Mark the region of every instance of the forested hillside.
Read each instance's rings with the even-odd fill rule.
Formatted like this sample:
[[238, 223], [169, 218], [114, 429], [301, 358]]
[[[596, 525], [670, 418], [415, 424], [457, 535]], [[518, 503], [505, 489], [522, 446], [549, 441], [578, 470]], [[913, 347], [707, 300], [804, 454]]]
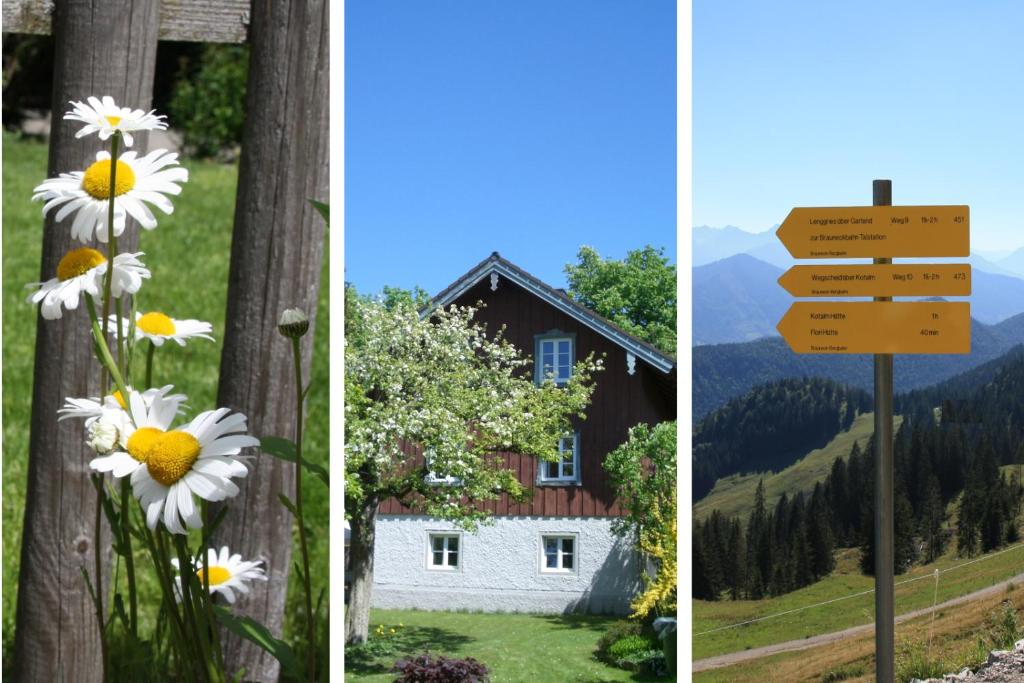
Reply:
[[[970, 556], [1018, 541], [1024, 491], [1018, 471], [1001, 476], [999, 466], [1024, 463], [1024, 355], [1014, 351], [1001, 360], [1001, 367], [980, 371], [975, 380], [991, 372], [991, 378], [957, 400], [930, 395], [939, 405], [929, 405], [927, 392], [918, 392], [913, 399], [900, 397], [913, 413], [906, 416], [895, 438], [895, 557], [897, 574], [905, 571], [915, 562], [931, 562], [953, 542], [960, 555]], [[694, 525], [694, 597], [713, 600], [725, 595], [753, 599], [784, 593], [811, 583], [831, 571], [833, 550], [838, 547], [861, 547], [863, 571], [873, 571], [874, 468], [871, 445], [863, 450], [855, 444], [847, 458], [835, 461], [830, 475], [807, 496], [782, 497], [772, 511], [766, 508], [762, 486], [758, 488], [754, 508], [746, 521], [713, 513], [706, 522]], [[973, 378], [961, 377], [949, 385], [966, 387]], [[951, 509], [956, 523], [948, 524]]]
[[[873, 367], [871, 355], [801, 355], [793, 353], [779, 336], [749, 342], [700, 346], [693, 348], [693, 415], [695, 423], [733, 398], [742, 395], [757, 385], [783, 378], [825, 377], [847, 385], [871, 391], [873, 382]], [[894, 385], [897, 392], [906, 392], [931, 386], [1002, 356], [1024, 341], [1024, 314], [1020, 314], [995, 325], [986, 325], [972, 320], [972, 347], [970, 355], [902, 355], [894, 358]]]
[[697, 424], [693, 437], [693, 474], [694, 500], [700, 500], [713, 488], [716, 479], [735, 473], [774, 471], [783, 469], [811, 450], [825, 445], [838, 433], [848, 428], [857, 414], [871, 409], [871, 399], [865, 391], [845, 387], [831, 380], [819, 379], [785, 379], [762, 385], [733, 400]]

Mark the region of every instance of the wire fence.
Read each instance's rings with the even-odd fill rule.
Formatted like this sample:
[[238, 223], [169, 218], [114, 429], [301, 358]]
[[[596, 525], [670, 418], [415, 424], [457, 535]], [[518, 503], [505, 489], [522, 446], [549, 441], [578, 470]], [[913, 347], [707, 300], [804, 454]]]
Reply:
[[[694, 634], [697, 637], [740, 627], [796, 613], [875, 593], [875, 588], [788, 610], [711, 629]], [[954, 571], [976, 563], [985, 561], [1012, 551], [1024, 548], [1024, 542], [942, 570], [936, 570], [939, 575]], [[895, 588], [908, 584], [927, 579], [937, 580], [936, 572], [926, 574], [894, 583]]]

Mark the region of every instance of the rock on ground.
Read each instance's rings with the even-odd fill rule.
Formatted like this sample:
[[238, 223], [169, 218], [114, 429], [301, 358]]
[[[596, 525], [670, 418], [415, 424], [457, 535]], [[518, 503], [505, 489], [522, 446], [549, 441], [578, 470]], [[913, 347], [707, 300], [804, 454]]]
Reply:
[[1013, 650], [990, 652], [987, 663], [975, 672], [966, 669], [956, 674], [948, 674], [941, 679], [928, 679], [924, 681], [913, 679], [911, 683], [942, 683], [956, 681], [966, 681], [972, 683], [1024, 683], [1024, 639], [1016, 642]]

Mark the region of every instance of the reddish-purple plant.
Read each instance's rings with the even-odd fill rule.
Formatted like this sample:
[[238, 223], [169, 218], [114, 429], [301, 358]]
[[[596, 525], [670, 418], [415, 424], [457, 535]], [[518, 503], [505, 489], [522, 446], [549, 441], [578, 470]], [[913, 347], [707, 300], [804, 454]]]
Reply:
[[412, 658], [397, 661], [391, 670], [400, 674], [394, 683], [487, 683], [489, 671], [482, 663], [470, 657], [463, 659], [453, 659], [441, 656], [435, 660], [430, 657], [429, 653], [425, 653]]

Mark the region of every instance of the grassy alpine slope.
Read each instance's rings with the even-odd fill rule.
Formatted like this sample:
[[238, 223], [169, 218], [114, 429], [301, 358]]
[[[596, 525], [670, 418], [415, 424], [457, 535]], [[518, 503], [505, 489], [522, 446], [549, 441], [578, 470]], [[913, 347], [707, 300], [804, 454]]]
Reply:
[[[817, 482], [822, 481], [827, 477], [835, 460], [848, 457], [853, 444], [858, 443], [864, 450], [873, 432], [873, 413], [865, 413], [857, 416], [848, 430], [839, 433], [824, 447], [810, 451], [807, 455], [778, 473], [736, 474], [719, 479], [708, 496], [694, 504], [694, 520], [703, 520], [710, 516], [713, 510], [718, 509], [727, 519], [738, 515], [745, 524], [753, 505], [755, 492], [759, 481], [764, 479], [766, 507], [773, 508], [783, 493], [791, 496], [800, 491], [810, 493]], [[898, 430], [903, 418], [899, 416], [894, 416], [894, 430]]]
[[[816, 607], [736, 628], [705, 634], [713, 629], [808, 606], [873, 589], [874, 579], [859, 572], [859, 550], [847, 549], [839, 552], [835, 572], [817, 583], [781, 596], [757, 601], [693, 601], [693, 660], [828, 633], [871, 622], [874, 618], [874, 595], [870, 593], [820, 607]], [[941, 570], [937, 593], [937, 602], [949, 600], [995, 584], [1019, 574], [1024, 566], [1024, 545], [1018, 544], [990, 554], [989, 558], [958, 569], [951, 569], [970, 560], [955, 555], [955, 542], [936, 563], [917, 566], [896, 578], [896, 584], [919, 577], [930, 577], [895, 587], [896, 615], [930, 606], [935, 598], [935, 582], [930, 579], [936, 569]]]
[[[158, 212], [159, 228], [142, 233], [139, 244], [154, 278], [141, 289], [140, 305], [180, 318], [194, 318], [212, 322], [217, 343], [197, 339], [184, 348], [167, 344], [157, 353], [153, 380], [159, 384], [170, 383], [189, 396], [190, 415], [215, 406], [221, 348], [238, 166], [185, 160], [191, 178], [174, 202], [175, 212], [168, 217]], [[5, 663], [13, 645], [18, 569], [25, 498], [36, 315], [32, 307], [25, 303], [25, 284], [39, 281], [42, 224], [40, 203], [30, 201], [33, 188], [47, 176], [47, 146], [3, 132], [3, 417], [3, 649]], [[326, 467], [328, 460], [328, 270], [326, 241], [316, 333], [311, 392], [307, 403], [306, 456]], [[311, 576], [326, 589], [328, 578], [328, 497], [326, 489], [311, 477], [305, 487], [307, 524], [311, 527]], [[291, 572], [287, 632], [295, 634], [294, 616], [301, 613], [299, 584]], [[135, 560], [144, 589], [149, 557], [140, 551]], [[156, 602], [158, 594], [140, 595], [140, 607]]]
[[[998, 624], [1008, 602], [1017, 612], [1018, 624], [1024, 623], [1024, 590], [1019, 586], [1014, 586], [995, 596], [990, 596], [923, 616], [895, 625], [897, 683], [906, 683], [913, 678], [938, 677], [946, 673], [957, 673], [966, 667], [974, 669], [985, 663], [988, 651], [993, 648], [993, 638], [1002, 634]], [[874, 681], [874, 632], [870, 631], [850, 638], [805, 650], [784, 653], [740, 664], [693, 674], [694, 683], [762, 683], [766, 682], [811, 683], [846, 681], [850, 683], [870, 683]]]

